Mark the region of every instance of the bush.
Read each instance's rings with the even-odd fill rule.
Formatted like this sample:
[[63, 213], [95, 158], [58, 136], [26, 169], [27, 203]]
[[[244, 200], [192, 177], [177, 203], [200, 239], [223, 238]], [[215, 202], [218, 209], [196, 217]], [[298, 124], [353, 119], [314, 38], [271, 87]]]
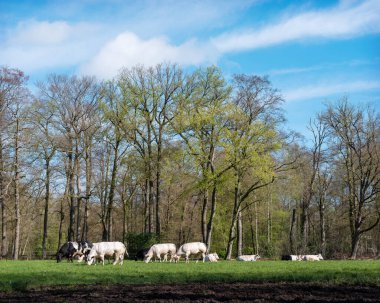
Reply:
[[139, 234], [133, 233], [129, 233], [126, 237], [125, 242], [127, 242], [128, 253], [129, 253], [130, 258], [133, 258], [140, 249], [144, 248], [148, 248], [154, 244], [159, 243], [159, 240], [157, 235], [152, 233], [143, 233]]

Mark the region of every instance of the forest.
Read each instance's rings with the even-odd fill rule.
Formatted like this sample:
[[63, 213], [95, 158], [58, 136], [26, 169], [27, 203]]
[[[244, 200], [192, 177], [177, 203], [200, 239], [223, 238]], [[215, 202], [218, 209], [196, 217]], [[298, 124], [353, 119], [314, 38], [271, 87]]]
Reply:
[[121, 241], [127, 244], [130, 254], [142, 247], [161, 242], [180, 244], [199, 240], [207, 244], [209, 250], [228, 260], [242, 254], [258, 253], [263, 258], [277, 259], [283, 254], [322, 254], [326, 259], [361, 258], [377, 258], [380, 254], [380, 117], [372, 105], [352, 103], [347, 95], [326, 103], [325, 108], [309, 120], [308, 133], [302, 135], [287, 129], [281, 94], [265, 76], [238, 74], [228, 79], [217, 66], [201, 67], [193, 71], [186, 71], [176, 64], [163, 63], [152, 67], [137, 66], [122, 69], [113, 80], [103, 81], [87, 76], [52, 74], [36, 83], [32, 93], [25, 72], [16, 68], [0, 67], [0, 186], [1, 258], [16, 259], [50, 259], [65, 241]]

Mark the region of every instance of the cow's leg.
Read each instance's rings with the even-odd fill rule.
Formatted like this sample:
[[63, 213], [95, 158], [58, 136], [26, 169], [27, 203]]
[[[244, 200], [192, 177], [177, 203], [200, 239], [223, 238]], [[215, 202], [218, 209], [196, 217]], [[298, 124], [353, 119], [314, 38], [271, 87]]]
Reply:
[[100, 255], [100, 258], [102, 262], [103, 267], [104, 265], [104, 261], [105, 257], [102, 253], [102, 255]]
[[203, 264], [205, 261], [205, 254], [206, 253], [202, 252]]
[[115, 258], [113, 264], [114, 265], [116, 265], [119, 258], [119, 254], [117, 253], [115, 253]]
[[189, 263], [189, 255], [190, 254], [186, 253], [185, 258], [185, 263]]
[[125, 254], [121, 254], [119, 258], [120, 259], [120, 263], [118, 264], [123, 265], [124, 255]]

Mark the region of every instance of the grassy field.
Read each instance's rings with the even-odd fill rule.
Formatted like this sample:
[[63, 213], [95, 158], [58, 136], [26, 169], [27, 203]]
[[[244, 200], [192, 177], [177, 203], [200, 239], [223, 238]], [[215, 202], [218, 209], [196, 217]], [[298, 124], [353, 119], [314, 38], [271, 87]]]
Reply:
[[380, 261], [331, 261], [309, 262], [271, 261], [245, 262], [227, 261], [212, 263], [193, 262], [189, 264], [181, 263], [177, 264], [171, 263], [152, 263], [146, 264], [142, 262], [126, 261], [123, 266], [115, 266], [111, 264], [91, 266], [76, 262], [72, 264], [65, 261], [58, 264], [54, 261], [4, 261], [0, 262], [0, 291], [25, 290], [44, 286], [90, 284], [142, 284], [171, 283], [202, 282], [306, 282], [333, 284], [365, 285], [380, 286]]

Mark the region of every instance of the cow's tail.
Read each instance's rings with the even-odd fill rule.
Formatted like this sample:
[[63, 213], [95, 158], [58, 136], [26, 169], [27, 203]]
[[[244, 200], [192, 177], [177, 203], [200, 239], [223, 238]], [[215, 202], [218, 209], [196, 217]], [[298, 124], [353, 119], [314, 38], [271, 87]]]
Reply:
[[129, 254], [127, 250], [127, 245], [124, 243], [123, 243], [125, 247], [125, 254], [129, 259]]

